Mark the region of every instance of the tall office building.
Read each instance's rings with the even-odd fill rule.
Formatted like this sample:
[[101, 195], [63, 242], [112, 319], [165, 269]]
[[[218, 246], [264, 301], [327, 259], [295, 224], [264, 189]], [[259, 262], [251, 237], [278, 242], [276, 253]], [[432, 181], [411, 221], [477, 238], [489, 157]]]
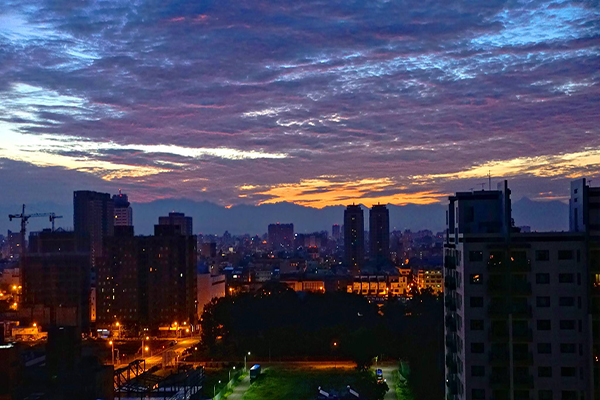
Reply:
[[182, 235], [191, 236], [193, 231], [193, 221], [191, 216], [187, 216], [183, 213], [176, 212], [172, 212], [167, 216], [159, 217], [159, 225], [163, 225], [179, 226]]
[[132, 210], [127, 194], [122, 194], [120, 189], [118, 195], [113, 195], [112, 199], [114, 204], [114, 226], [133, 226]]
[[290, 223], [291, 224], [283, 224], [277, 223], [275, 224], [270, 224], [268, 227], [268, 239], [270, 247], [273, 251], [290, 250], [292, 249], [294, 241], [294, 225]]
[[[575, 399], [594, 399], [592, 392], [596, 381], [598, 348], [592, 348], [592, 324], [596, 324], [599, 307], [595, 308], [589, 293], [600, 288], [600, 276], [590, 272], [590, 267], [598, 263], [598, 252], [594, 262], [587, 253], [589, 231], [523, 233], [512, 225], [510, 192], [505, 181], [500, 190], [457, 193], [451, 197], [447, 214], [447, 236], [444, 253], [446, 400], [469, 399]], [[598, 286], [589, 280], [598, 278]], [[589, 220], [589, 227], [599, 222]], [[581, 213], [590, 215], [584, 206]]]
[[369, 219], [370, 255], [371, 259], [375, 261], [377, 265], [385, 263], [389, 260], [389, 211], [385, 205], [373, 205], [369, 212]]
[[92, 265], [94, 267], [98, 258], [102, 256], [103, 242], [103, 237], [112, 236], [114, 232], [114, 204], [109, 194], [90, 191], [74, 191], [74, 231], [77, 238], [81, 238], [89, 241]]
[[351, 273], [355, 274], [360, 273], [360, 270], [363, 265], [365, 253], [364, 249], [365, 245], [364, 240], [364, 216], [362, 208], [358, 205], [348, 205], [344, 212], [344, 234], [345, 256], [346, 265]]

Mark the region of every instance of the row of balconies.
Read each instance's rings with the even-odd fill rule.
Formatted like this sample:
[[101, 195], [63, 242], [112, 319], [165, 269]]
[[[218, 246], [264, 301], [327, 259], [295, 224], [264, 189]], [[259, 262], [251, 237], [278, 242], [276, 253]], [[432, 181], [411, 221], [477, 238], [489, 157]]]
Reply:
[[[513, 330], [512, 335], [512, 342], [532, 342], [533, 338], [532, 329], [527, 329], [525, 330]], [[489, 335], [490, 341], [497, 342], [501, 342], [508, 343], [509, 337], [509, 333], [507, 328], [503, 329], [495, 329], [491, 330]]]
[[[507, 390], [510, 386], [510, 376], [507, 372], [502, 374], [494, 374], [490, 376], [490, 385], [492, 389], [501, 389], [506, 388]], [[514, 374], [513, 379], [514, 389], [529, 389], [533, 388], [533, 384], [534, 380], [532, 375], [528, 374]]]
[[457, 307], [456, 299], [449, 295], [446, 295], [444, 299], [445, 306], [448, 311], [456, 311]]
[[523, 317], [528, 318], [532, 316], [532, 307], [527, 304], [518, 304], [496, 303], [491, 303], [488, 307], [488, 314], [492, 317], [498, 316], [499, 317], [505, 317], [511, 314], [516, 317]]
[[530, 282], [514, 279], [508, 279], [504, 277], [500, 279], [495, 279], [491, 278], [488, 282], [488, 293], [493, 294], [502, 294], [521, 295], [526, 296], [531, 295], [532, 291]]
[[457, 264], [456, 259], [456, 257], [452, 256], [445, 256], [444, 259], [444, 265], [446, 269], [456, 269]]
[[527, 259], [515, 259], [507, 262], [503, 259], [494, 258], [488, 261], [488, 270], [491, 272], [505, 273], [509, 270], [512, 272], [531, 272], [531, 261]]

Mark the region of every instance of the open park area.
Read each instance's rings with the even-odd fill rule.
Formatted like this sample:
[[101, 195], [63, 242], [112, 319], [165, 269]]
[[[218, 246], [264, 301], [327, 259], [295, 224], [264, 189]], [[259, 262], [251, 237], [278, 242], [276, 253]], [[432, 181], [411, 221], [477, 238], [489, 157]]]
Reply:
[[348, 392], [348, 387], [360, 394], [360, 398], [375, 399], [382, 399], [387, 391], [387, 385], [383, 382], [379, 384], [373, 371], [359, 371], [348, 366], [335, 367], [331, 365], [326, 366], [302, 365], [269, 366], [263, 373], [249, 388], [242, 397], [243, 400], [260, 400], [264, 399], [281, 400], [289, 399], [310, 400], [318, 398], [319, 388], [328, 393], [340, 396]]

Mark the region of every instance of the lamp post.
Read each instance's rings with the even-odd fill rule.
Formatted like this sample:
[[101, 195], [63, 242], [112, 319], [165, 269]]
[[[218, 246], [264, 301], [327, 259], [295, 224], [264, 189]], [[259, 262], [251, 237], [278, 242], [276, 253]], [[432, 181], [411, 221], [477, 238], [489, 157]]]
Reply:
[[114, 354], [114, 342], [111, 340], [109, 343], [111, 346], [112, 365], [114, 366], [115, 365]]
[[337, 352], [335, 351], [337, 348], [338, 344], [335, 340], [333, 343], [334, 354], [335, 352], [334, 359], [334, 369], [337, 369]]
[[[216, 397], [216, 388], [217, 384], [215, 384], [213, 388], [213, 398]], [[218, 384], [221, 384], [221, 382], [219, 379]]]
[[[231, 370], [229, 370], [229, 381], [231, 381]], [[234, 372], [236, 368], [234, 365], [233, 368]]]
[[247, 371], [247, 356], [251, 355], [251, 352], [247, 352], [247, 353], [244, 357], [244, 371]]

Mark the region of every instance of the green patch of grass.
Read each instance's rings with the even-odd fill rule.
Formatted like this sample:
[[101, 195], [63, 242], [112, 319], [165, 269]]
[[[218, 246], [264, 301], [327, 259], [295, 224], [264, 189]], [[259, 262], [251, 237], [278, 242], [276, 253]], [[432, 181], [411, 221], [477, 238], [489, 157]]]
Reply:
[[[207, 368], [205, 371], [205, 379], [202, 391], [203, 396], [212, 398], [214, 393], [213, 390], [216, 390], [217, 394], [221, 390], [227, 385], [229, 372], [227, 369], [223, 369]], [[221, 381], [221, 383], [218, 382]]]
[[243, 400], [285, 400], [289, 399], [304, 400], [312, 400], [316, 398], [319, 386], [328, 393], [334, 390], [340, 392], [349, 385], [360, 393], [362, 397], [379, 389], [374, 376], [371, 372], [360, 372], [355, 370], [331, 369], [320, 370], [306, 369], [300, 369], [268, 368], [257, 381], [253, 383], [244, 396]]
[[400, 381], [400, 376], [399, 371], [395, 370], [393, 373], [393, 377], [395, 385], [396, 396], [398, 400], [415, 400], [413, 395], [410, 389], [407, 384]]

